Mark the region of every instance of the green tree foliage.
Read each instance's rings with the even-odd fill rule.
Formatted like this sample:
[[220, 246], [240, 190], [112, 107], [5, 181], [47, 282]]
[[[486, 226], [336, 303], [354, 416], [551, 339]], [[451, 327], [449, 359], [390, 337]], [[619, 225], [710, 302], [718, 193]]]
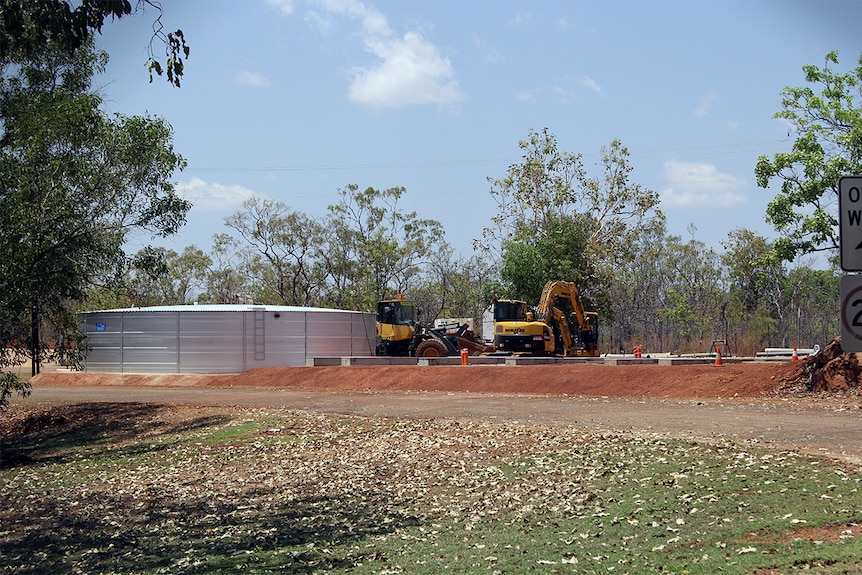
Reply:
[[327, 299], [358, 309], [375, 309], [378, 300], [407, 292], [416, 282], [424, 267], [435, 256], [448, 250], [442, 225], [436, 220], [419, 218], [416, 212], [406, 212], [397, 205], [406, 191], [402, 186], [379, 191], [371, 187], [361, 191], [357, 185], [349, 185], [340, 190], [340, 203], [330, 206], [326, 226], [329, 231], [330, 243], [325, 257], [330, 291]]
[[243, 270], [241, 253], [236, 250], [236, 239], [225, 233], [220, 233], [213, 236], [213, 248], [211, 254], [212, 263], [207, 274], [205, 292], [198, 296], [198, 301], [221, 304], [236, 303], [247, 294], [251, 293], [252, 287], [248, 276]]
[[423, 321], [431, 323], [438, 318], [474, 318], [474, 328], [479, 329], [479, 321], [485, 308], [489, 305], [490, 299], [483, 291], [485, 284], [497, 277], [497, 270], [491, 267], [490, 263], [476, 256], [468, 258], [454, 256], [454, 250], [447, 248], [437, 253], [430, 254], [427, 263], [412, 285], [409, 293], [410, 297], [423, 311]]
[[504, 256], [500, 276], [509, 287], [505, 296], [530, 302], [538, 302], [544, 285], [549, 279], [566, 278], [566, 281], [573, 281], [580, 285], [596, 284], [595, 279], [599, 274], [596, 259], [590, 257], [588, 228], [592, 221], [589, 217], [579, 214], [560, 216], [554, 215], [549, 218], [547, 233], [537, 236], [525, 231], [516, 235], [515, 239], [505, 242], [503, 246]]
[[725, 250], [721, 255], [695, 239], [684, 241], [679, 237], [667, 235], [663, 223], [643, 230], [634, 245], [635, 256], [631, 262], [617, 268], [610, 294], [611, 315], [602, 315], [604, 344], [609, 351], [630, 350], [633, 344], [643, 344], [647, 350], [694, 352], [708, 352], [715, 340], [724, 340], [723, 353], [749, 354], [767, 347], [824, 345], [838, 334], [838, 315], [836, 311], [839, 275], [833, 270], [818, 270], [802, 265], [788, 271], [776, 256], [771, 242], [749, 230], [734, 229], [723, 243]]
[[727, 298], [723, 310], [725, 315], [724, 320], [732, 327], [731, 331], [738, 349], [749, 350], [756, 347], [759, 342], [766, 341], [775, 332], [776, 322], [771, 320], [769, 309], [779, 292], [781, 278], [786, 276], [782, 261], [777, 258], [771, 242], [747, 229], [731, 230], [723, 244], [725, 251], [721, 258], [727, 281]]
[[775, 243], [775, 251], [781, 259], [789, 261], [802, 254], [838, 249], [837, 199], [839, 177], [862, 172], [862, 54], [856, 68], [842, 75], [829, 67], [839, 63], [837, 52], [829, 52], [824, 67], [809, 65], [802, 67], [809, 86], [785, 88], [782, 93], [782, 109], [774, 117], [787, 121], [796, 139], [790, 152], [776, 154], [773, 158], [760, 157], [755, 170], [759, 186], [766, 188], [776, 178], [781, 184], [781, 189], [767, 208], [767, 219], [782, 236]]
[[234, 230], [239, 236], [236, 246], [245, 254], [245, 269], [253, 278], [255, 300], [288, 305], [309, 305], [317, 299], [322, 278], [316, 260], [322, 232], [321, 224], [304, 214], [293, 211], [284, 203], [253, 197], [244, 202], [243, 210], [225, 219], [226, 226]]
[[838, 311], [839, 286], [841, 275], [834, 270], [823, 270], [813, 269], [806, 266], [796, 266], [781, 276], [779, 288], [771, 303], [771, 314], [775, 322], [775, 328], [770, 341], [776, 341], [783, 346], [797, 345], [807, 347], [816, 342], [828, 342], [839, 333], [838, 319], [840, 315]]
[[129, 301], [135, 306], [172, 305], [192, 304], [197, 295], [204, 290], [212, 262], [211, 257], [192, 244], [183, 249], [182, 254], [166, 248], [145, 248], [133, 256], [132, 265], [126, 280]]
[[731, 230], [723, 244], [725, 251], [721, 258], [731, 284], [730, 289], [743, 312], [750, 313], [757, 309], [772, 290], [775, 280], [781, 276], [781, 263], [776, 260], [770, 242], [765, 238], [747, 229]]
[[165, 305], [180, 305], [193, 303], [206, 288], [212, 264], [212, 258], [196, 246], [192, 245], [187, 247], [179, 254], [173, 250], [161, 247], [147, 247], [140, 250], [129, 259], [126, 274], [109, 285], [95, 286], [88, 290], [87, 297], [76, 307], [80, 310], [108, 309]]
[[615, 268], [613, 281], [608, 292], [608, 311], [602, 314], [601, 323], [605, 342], [609, 350], [616, 351], [620, 349], [631, 351], [633, 344], [646, 344], [654, 349], [665, 349], [665, 323], [659, 312], [667, 298], [667, 277], [665, 273], [668, 264], [667, 239], [666, 227], [663, 219], [657, 218], [638, 230], [631, 243], [632, 255], [630, 261]]
[[32, 361], [34, 375], [46, 357], [74, 363], [79, 357], [81, 345], [72, 303], [84, 298], [90, 285], [122, 277], [127, 265], [122, 246], [132, 230], [159, 236], [171, 235], [183, 224], [190, 204], [176, 195], [169, 178], [186, 163], [172, 148], [172, 130], [164, 120], [150, 117], [107, 116], [100, 109], [101, 99], [90, 87], [91, 76], [105, 61], [107, 56], [80, 48], [71, 59], [66, 52], [44, 52], [14, 66], [6, 67], [0, 85], [0, 117], [3, 129], [0, 145], [0, 256], [0, 297], [4, 343], [14, 354], [3, 358], [3, 366], [18, 365], [28, 356]]
[[522, 162], [510, 166], [502, 179], [489, 179], [491, 186], [491, 195], [498, 207], [498, 212], [492, 219], [492, 227], [484, 229], [484, 248], [491, 249], [509, 240], [517, 240], [519, 235], [544, 235], [548, 230], [554, 217], [566, 216], [575, 212], [583, 198], [577, 193], [578, 185], [586, 178], [581, 155], [559, 150], [555, 136], [546, 127], [541, 133], [530, 130], [527, 140], [519, 140], [519, 146], [523, 152]]
[[[74, 7], [72, 2], [61, 0], [0, 0], [0, 57], [5, 61], [22, 61], [48, 51], [62, 51], [68, 56], [87, 46], [93, 33], [101, 31], [103, 25], [109, 18], [113, 20], [144, 11], [145, 7], [156, 10], [158, 14], [153, 25], [153, 34], [147, 46], [148, 58], [146, 64], [152, 82], [153, 74], [166, 76], [169, 83], [180, 88], [186, 60], [190, 52], [182, 30], [165, 33], [161, 22], [162, 12], [161, 4], [154, 0], [138, 0], [134, 8], [129, 0], [82, 0]], [[153, 49], [154, 43], [163, 43], [165, 47], [165, 63], [156, 57]]]
[[418, 288], [437, 263], [452, 256], [439, 221], [419, 218], [416, 213], [403, 211], [398, 204], [406, 190], [402, 187], [380, 190], [350, 185], [340, 190], [340, 202], [328, 207], [328, 214], [322, 221], [294, 211], [282, 203], [258, 198], [247, 199], [241, 211], [225, 219], [225, 224], [234, 233], [216, 235], [215, 264], [211, 271], [206, 294], [210, 301], [223, 302], [235, 294], [249, 292], [257, 303], [311, 306], [331, 306], [350, 309], [374, 310], [377, 301]]
[[497, 244], [501, 252], [501, 276], [513, 296], [535, 301], [546, 280], [557, 279], [577, 282], [586, 297], [605, 301], [616, 264], [631, 260], [632, 248], [638, 230], [663, 216], [658, 209], [658, 195], [631, 181], [632, 167], [628, 159], [628, 151], [617, 139], [603, 150], [597, 176], [590, 176], [584, 167], [582, 155], [559, 150], [556, 138], [546, 128], [541, 132], [531, 131], [527, 139], [519, 142], [524, 161], [509, 167], [505, 178], [491, 181], [491, 194], [498, 206], [498, 211], [478, 245], [492, 254]]
[[702, 242], [692, 239], [685, 243], [677, 236], [669, 236], [666, 240], [664, 259], [666, 297], [658, 310], [665, 323], [665, 344], [671, 349], [686, 349], [691, 346], [702, 349], [710, 349], [712, 340], [725, 338], [721, 312], [725, 297], [722, 268], [718, 254]]

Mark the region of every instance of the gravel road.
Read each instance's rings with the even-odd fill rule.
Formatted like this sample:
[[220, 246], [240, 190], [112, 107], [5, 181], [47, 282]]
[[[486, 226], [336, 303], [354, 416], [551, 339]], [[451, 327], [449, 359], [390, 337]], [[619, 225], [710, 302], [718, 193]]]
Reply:
[[620, 430], [661, 434], [682, 439], [713, 441], [728, 440], [777, 449], [787, 449], [839, 458], [854, 464], [862, 464], [862, 431], [859, 402], [832, 400], [773, 399], [763, 400], [679, 400], [573, 397], [453, 392], [387, 391], [337, 391], [259, 388], [139, 387], [119, 386], [35, 386], [29, 399], [13, 399], [17, 402], [122, 402], [171, 403], [212, 406], [270, 407], [373, 417], [417, 418], [460, 418], [516, 421], [541, 425], [562, 425], [593, 430]]

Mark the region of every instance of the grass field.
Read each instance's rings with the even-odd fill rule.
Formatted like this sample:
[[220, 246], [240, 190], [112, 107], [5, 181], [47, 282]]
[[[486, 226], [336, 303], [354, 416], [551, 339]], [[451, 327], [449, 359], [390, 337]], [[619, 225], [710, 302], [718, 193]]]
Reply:
[[764, 450], [753, 445], [686, 443], [638, 433], [593, 433], [564, 428], [452, 420], [404, 420], [325, 416], [291, 411], [119, 404], [86, 404], [56, 408], [18, 408], [0, 416], [0, 573], [344, 573], [367, 574], [422, 573], [755, 573], [862, 573], [862, 495], [858, 468], [795, 453]]

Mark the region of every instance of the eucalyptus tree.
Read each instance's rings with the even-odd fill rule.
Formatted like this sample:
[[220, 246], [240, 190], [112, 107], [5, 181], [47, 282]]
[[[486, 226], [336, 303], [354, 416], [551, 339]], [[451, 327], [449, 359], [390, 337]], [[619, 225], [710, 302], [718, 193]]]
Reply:
[[[121, 277], [128, 264], [123, 248], [129, 232], [159, 236], [174, 234], [184, 223], [190, 204], [177, 196], [170, 178], [186, 163], [172, 148], [172, 128], [163, 119], [147, 116], [106, 115], [101, 109], [101, 96], [91, 88], [91, 76], [105, 64], [107, 55], [94, 52], [91, 48], [77, 50], [71, 58], [66, 51], [47, 51], [30, 55], [25, 61], [5, 61], [0, 86], [0, 230], [0, 308], [2, 315], [2, 343], [13, 351], [0, 359], [4, 366], [19, 365], [29, 357], [34, 375], [46, 357], [76, 362], [84, 348], [72, 304], [84, 298], [89, 286]], [[41, 330], [44, 324], [57, 341], [44, 341]], [[8, 398], [8, 386], [0, 392], [0, 403]]]
[[663, 290], [663, 301], [659, 304], [658, 315], [667, 326], [666, 339], [668, 349], [709, 351], [714, 340], [727, 339], [727, 324], [722, 312], [725, 299], [724, 278], [718, 254], [702, 242], [692, 239], [684, 243], [679, 236], [667, 236], [662, 266], [666, 283]]
[[731, 327], [730, 331], [737, 349], [748, 351], [767, 345], [776, 330], [774, 301], [786, 276], [786, 272], [782, 261], [776, 257], [772, 242], [748, 229], [736, 229], [728, 233], [727, 239], [722, 242], [725, 250], [721, 257], [722, 264], [727, 273], [728, 289], [725, 315]]
[[774, 324], [771, 340], [776, 345], [787, 347], [793, 346], [810, 347], [817, 343], [823, 347], [840, 334], [839, 287], [841, 274], [835, 269], [824, 270], [811, 268], [805, 265], [797, 265], [790, 269], [780, 278], [780, 282], [774, 293], [770, 294], [769, 305]]
[[404, 211], [398, 203], [407, 191], [404, 187], [396, 187], [379, 190], [370, 187], [362, 190], [354, 183], [339, 190], [340, 202], [328, 207], [326, 226], [330, 240], [324, 257], [331, 294], [330, 299], [340, 301], [346, 306], [356, 309], [374, 309], [377, 301], [407, 291], [416, 283], [424, 268], [434, 255], [444, 253], [448, 247], [442, 226], [437, 220], [420, 218], [415, 211]]
[[322, 225], [312, 218], [302, 213], [294, 211], [282, 202], [252, 196], [243, 203], [243, 209], [225, 219], [225, 225], [238, 234], [240, 248], [245, 256], [242, 266], [244, 272], [253, 278], [253, 291], [256, 301], [289, 305], [312, 305], [319, 300], [323, 280], [316, 260], [322, 237]]
[[667, 306], [667, 295], [670, 260], [667, 251], [668, 242], [665, 221], [657, 217], [648, 225], [643, 226], [631, 240], [631, 250], [630, 259], [622, 265], [616, 266], [613, 280], [608, 291], [608, 311], [599, 318], [606, 347], [613, 351], [623, 350], [630, 353], [634, 345], [642, 345], [644, 350], [661, 351], [672, 337], [667, 332], [668, 324], [658, 310]]
[[126, 282], [129, 298], [133, 305], [141, 306], [156, 305], [181, 305], [193, 303], [204, 290], [212, 261], [211, 257], [195, 246], [191, 245], [185, 247], [181, 253], [162, 247], [141, 250], [133, 258]]
[[798, 266], [789, 270], [782, 283], [787, 295], [785, 309], [783, 327], [787, 336], [784, 340], [785, 345], [795, 345], [806, 348], [818, 345], [823, 348], [840, 334], [839, 298], [841, 272], [835, 269], [816, 269], [806, 266]]
[[[48, 51], [64, 51], [69, 57], [80, 49], [87, 50], [92, 34], [101, 32], [102, 27], [108, 19], [115, 20], [151, 9], [158, 13], [153, 23], [151, 36], [146, 48], [147, 56], [146, 65], [152, 83], [153, 74], [166, 76], [168, 82], [179, 88], [190, 49], [181, 30], [165, 32], [162, 23], [163, 10], [160, 2], [153, 0], [136, 0], [134, 7], [129, 0], [80, 0], [74, 4], [67, 0], [0, 0], [0, 53], [19, 61], [32, 55]], [[153, 47], [161, 43], [165, 49], [164, 60], [155, 54]]]
[[214, 234], [212, 250], [209, 255], [212, 262], [206, 277], [204, 293], [200, 296], [200, 300], [207, 303], [225, 304], [236, 303], [252, 292], [252, 285], [247, 274], [243, 272], [242, 263], [242, 252], [239, 241], [229, 234], [225, 233]]
[[[615, 264], [626, 259], [638, 230], [656, 218], [662, 218], [657, 194], [632, 181], [628, 150], [616, 139], [603, 151], [594, 176], [584, 166], [583, 155], [560, 150], [555, 136], [545, 129], [541, 132], [530, 131], [527, 139], [518, 143], [523, 152], [523, 161], [510, 166], [502, 179], [490, 179], [492, 197], [498, 205], [498, 211], [476, 245], [492, 256], [499, 251], [500, 268], [507, 269], [506, 258], [521, 261], [531, 257], [535, 263], [530, 274], [545, 279], [562, 279], [580, 281], [583, 293], [599, 298], [612, 281]], [[520, 266], [509, 262], [508, 268], [514, 271]], [[516, 290], [523, 293], [526, 284]], [[541, 290], [543, 280], [535, 289]], [[561, 273], [568, 277], [553, 277]], [[535, 284], [537, 277], [528, 279]]]
[[775, 154], [771, 159], [765, 156], [759, 158], [755, 169], [758, 185], [766, 189], [774, 179], [780, 181], [780, 190], [767, 207], [767, 219], [781, 235], [774, 247], [779, 258], [790, 261], [803, 254], [836, 250], [838, 246], [838, 223], [837, 216], [838, 180], [842, 176], [862, 173], [862, 54], [858, 57], [856, 67], [843, 74], [830, 68], [839, 64], [838, 53], [834, 51], [827, 54], [823, 68], [812, 65], [802, 66], [808, 86], [783, 88], [781, 108], [774, 116], [787, 122], [796, 138], [791, 151]]
[[410, 289], [409, 296], [423, 310], [424, 320], [431, 322], [439, 317], [458, 318], [470, 318], [474, 320], [474, 326], [478, 331], [484, 310], [490, 305], [490, 299], [483, 291], [483, 287], [497, 276], [496, 270], [492, 269], [490, 263], [479, 257], [455, 257], [454, 251], [450, 248], [438, 253], [430, 255], [421, 275]]

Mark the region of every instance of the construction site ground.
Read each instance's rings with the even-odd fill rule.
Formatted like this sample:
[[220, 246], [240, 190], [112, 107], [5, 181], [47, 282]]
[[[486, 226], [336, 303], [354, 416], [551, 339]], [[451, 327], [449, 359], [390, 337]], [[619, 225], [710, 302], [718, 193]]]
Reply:
[[240, 374], [218, 375], [174, 374], [115, 374], [44, 372], [33, 379], [31, 397], [13, 400], [12, 409], [26, 408], [25, 404], [66, 404], [87, 402], [160, 403], [212, 406], [273, 407], [372, 417], [422, 418], [462, 418], [523, 421], [539, 425], [564, 425], [596, 430], [629, 430], [700, 441], [732, 441], [820, 454], [862, 464], [862, 432], [858, 373], [841, 372], [832, 389], [810, 390], [806, 366], [813, 365], [813, 358], [803, 361], [758, 362], [688, 365], [614, 365], [579, 363], [546, 365], [320, 366], [253, 369]]

